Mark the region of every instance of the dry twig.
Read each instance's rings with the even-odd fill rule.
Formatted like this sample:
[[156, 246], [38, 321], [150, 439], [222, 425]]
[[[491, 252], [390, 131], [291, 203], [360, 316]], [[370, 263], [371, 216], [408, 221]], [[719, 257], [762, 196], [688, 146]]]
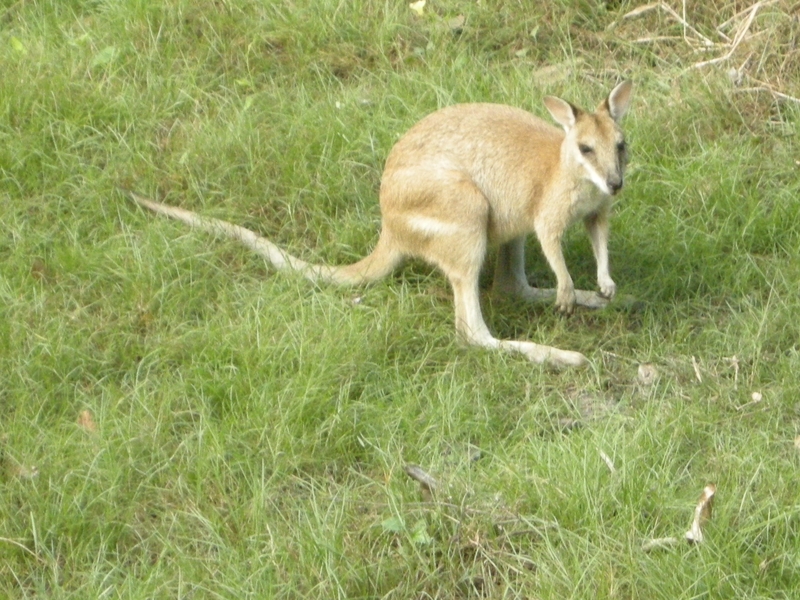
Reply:
[[[721, 32], [721, 30], [725, 29], [734, 22], [750, 11], [754, 8], [752, 6], [738, 12], [730, 18], [716, 27], [716, 30]], [[764, 0], [758, 3], [763, 7], [769, 6], [778, 2], [778, 0]]]
[[652, 43], [664, 41], [673, 41], [683, 39], [679, 36], [652, 36], [650, 37], [644, 37], [636, 39], [632, 42], [641, 44], [646, 43]]
[[417, 465], [411, 464], [404, 465], [404, 472], [411, 478], [419, 482], [423, 489], [429, 492], [433, 492], [438, 487], [438, 483], [435, 478], [434, 478]]
[[684, 30], [683, 39], [688, 42], [686, 34], [687, 30], [697, 37], [705, 47], [713, 47], [717, 45], [688, 23], [688, 21], [668, 5], [664, 2], [656, 2], [635, 8], [624, 15], [621, 19], [625, 20], [635, 18], [653, 10], [660, 10], [668, 15], [682, 25]]
[[695, 357], [696, 356], [692, 356], [691, 362], [695, 373], [695, 375], [699, 383], [703, 384], [703, 381], [700, 370], [699, 365]]
[[756, 92], [766, 92], [772, 94], [774, 97], [793, 102], [800, 103], [800, 98], [795, 97], [776, 90], [768, 84], [762, 83], [762, 85], [752, 87], [740, 88], [734, 91], [739, 93], [743, 93], [747, 92], [751, 93]]
[[747, 20], [739, 27], [728, 52], [723, 56], [708, 60], [696, 63], [689, 68], [695, 69], [725, 61], [732, 56], [740, 44], [745, 39], [756, 14], [763, 4], [763, 2], [758, 2], [751, 7]]
[[[697, 51], [705, 51], [723, 49], [723, 53], [715, 57], [690, 64], [684, 71], [692, 71], [719, 64], [729, 60], [745, 45], [752, 45], [757, 38], [769, 34], [771, 29], [755, 30], [755, 20], [761, 9], [779, 4], [779, 0], [760, 0], [738, 12], [715, 27], [714, 32], [724, 41], [715, 43], [690, 24], [686, 0], [681, 0], [682, 14], [676, 9], [671, 7], [667, 1], [661, 0], [636, 7], [611, 24], [608, 29], [612, 29], [624, 21], [632, 20], [653, 12], [663, 13], [671, 20], [680, 24], [683, 29], [682, 36], [668, 35], [653, 35], [637, 37], [631, 43], [640, 44], [650, 44], [674, 41], [682, 39]], [[793, 96], [779, 90], [777, 86], [757, 80], [749, 76], [744, 70], [754, 52], [751, 52], [740, 68], [730, 68], [731, 80], [737, 93], [769, 93], [776, 99], [800, 104], [800, 97]], [[791, 52], [785, 57], [785, 61], [790, 60]], [[790, 14], [796, 7], [787, 10]], [[779, 9], [780, 14], [784, 14], [785, 10]], [[744, 83], [747, 87], [739, 87]]]
[[642, 545], [642, 551], [649, 552], [656, 549], [661, 549], [674, 547], [680, 543], [680, 539], [673, 537], [666, 537], [662, 538], [657, 538], [646, 541]]
[[738, 390], [738, 384], [740, 364], [738, 357], [734, 354], [731, 358], [726, 358], [723, 360], [729, 361], [732, 366], [734, 370], [734, 391]]

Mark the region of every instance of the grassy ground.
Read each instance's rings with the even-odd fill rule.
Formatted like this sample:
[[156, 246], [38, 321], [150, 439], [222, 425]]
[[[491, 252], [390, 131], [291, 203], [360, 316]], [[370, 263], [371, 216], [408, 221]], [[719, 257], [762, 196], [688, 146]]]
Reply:
[[[798, 97], [800, 23], [791, 2], [767, 2], [744, 30], [745, 14], [717, 34], [714, 28], [750, 5], [740, 2], [688, 3], [688, 29], [662, 9], [623, 20], [635, 2], [429, 1], [421, 18], [403, 2], [312, 0], [2, 1], [0, 16], [0, 596], [65, 598], [796, 598], [800, 596], [799, 349], [800, 155], [797, 140], [800, 105], [771, 91]], [[233, 242], [214, 239], [139, 210], [115, 191], [118, 185], [254, 228], [307, 259], [346, 263], [370, 251], [380, 222], [376, 198], [383, 159], [402, 131], [437, 107], [465, 101], [504, 101], [543, 115], [541, 96], [553, 92], [590, 108], [623, 76], [636, 81], [635, 101], [625, 124], [633, 157], [628, 185], [616, 208], [611, 245], [613, 278], [637, 303], [560, 319], [551, 308], [484, 299], [492, 331], [581, 351], [593, 361], [589, 369], [555, 373], [513, 357], [464, 347], [454, 338], [451, 294], [442, 275], [420, 263], [367, 290], [311, 287], [298, 276], [275, 274]], [[717, 484], [715, 510], [701, 545], [642, 551], [649, 539], [684, 535], [705, 484]], [[578, 287], [594, 287], [590, 245], [577, 229], [567, 240], [567, 259]], [[416, 463], [440, 482], [433, 497], [403, 472], [405, 464]], [[551, 286], [553, 277], [531, 241], [529, 267], [532, 280]], [[728, 54], [738, 26], [744, 34], [729, 60], [694, 69], [692, 64]], [[652, 364], [658, 376], [648, 385], [636, 375], [641, 364]], [[700, 34], [724, 45], [697, 52]]]

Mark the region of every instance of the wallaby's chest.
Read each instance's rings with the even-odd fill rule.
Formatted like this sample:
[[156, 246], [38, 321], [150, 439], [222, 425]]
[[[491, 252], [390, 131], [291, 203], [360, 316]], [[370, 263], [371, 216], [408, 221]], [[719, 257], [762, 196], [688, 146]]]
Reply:
[[595, 185], [588, 180], [582, 182], [577, 185], [571, 196], [571, 221], [579, 220], [608, 208], [612, 200], [610, 196], [599, 191]]

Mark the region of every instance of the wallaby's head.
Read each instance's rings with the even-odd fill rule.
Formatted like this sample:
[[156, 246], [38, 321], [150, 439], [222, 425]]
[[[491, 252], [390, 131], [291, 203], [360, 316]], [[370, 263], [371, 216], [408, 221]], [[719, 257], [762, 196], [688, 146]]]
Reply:
[[566, 136], [562, 146], [562, 152], [566, 152], [570, 160], [575, 162], [589, 180], [604, 194], [614, 195], [622, 188], [627, 157], [626, 145], [620, 123], [630, 104], [632, 89], [632, 82], [626, 80], [615, 87], [604, 102], [592, 113], [586, 112], [559, 98], [549, 96], [544, 99], [544, 103], [555, 120], [564, 127]]

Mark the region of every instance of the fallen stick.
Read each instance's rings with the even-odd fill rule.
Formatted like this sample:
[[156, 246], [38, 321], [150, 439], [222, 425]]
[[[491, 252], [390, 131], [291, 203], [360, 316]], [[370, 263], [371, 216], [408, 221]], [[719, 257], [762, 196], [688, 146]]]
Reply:
[[438, 487], [438, 483], [435, 478], [434, 478], [417, 465], [412, 464], [408, 464], [403, 467], [405, 473], [411, 478], [420, 483], [421, 487], [429, 492], [433, 492]]

